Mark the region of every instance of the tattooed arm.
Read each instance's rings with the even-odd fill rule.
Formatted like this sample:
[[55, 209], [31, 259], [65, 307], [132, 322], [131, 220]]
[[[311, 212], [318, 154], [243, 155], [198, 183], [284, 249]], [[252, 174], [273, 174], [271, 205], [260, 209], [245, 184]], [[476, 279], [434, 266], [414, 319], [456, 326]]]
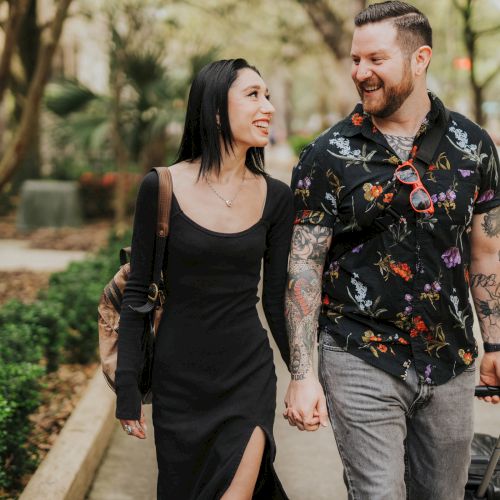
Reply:
[[316, 430], [320, 424], [326, 426], [328, 421], [325, 398], [322, 389], [313, 372], [313, 354], [317, 332], [317, 323], [321, 305], [322, 275], [326, 255], [331, 243], [333, 229], [318, 225], [295, 225], [293, 235], [289, 263], [288, 283], [285, 299], [287, 330], [290, 344], [290, 364], [291, 380], [285, 400], [286, 409], [285, 414], [291, 425], [295, 425], [301, 430]]
[[[484, 342], [495, 344], [500, 344], [500, 265], [498, 251], [500, 240], [500, 207], [496, 207], [484, 214], [475, 215], [473, 221], [472, 237], [471, 290], [480, 326], [481, 334]], [[480, 374], [481, 383], [487, 385], [500, 385], [500, 351], [485, 354], [481, 363]], [[500, 403], [500, 398], [496, 396], [485, 400], [496, 403]]]

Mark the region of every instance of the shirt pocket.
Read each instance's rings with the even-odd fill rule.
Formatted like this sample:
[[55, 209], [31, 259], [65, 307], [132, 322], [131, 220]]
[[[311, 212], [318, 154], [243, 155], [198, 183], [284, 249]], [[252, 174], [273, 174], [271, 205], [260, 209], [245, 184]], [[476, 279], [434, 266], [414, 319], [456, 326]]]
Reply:
[[426, 177], [425, 185], [430, 194], [433, 201], [435, 210], [434, 217], [442, 224], [446, 224], [462, 226], [469, 226], [472, 220], [474, 204], [478, 192], [479, 180], [479, 176], [475, 168], [475, 165], [470, 162], [461, 162], [464, 163], [459, 168], [447, 170], [436, 170], [428, 173]]

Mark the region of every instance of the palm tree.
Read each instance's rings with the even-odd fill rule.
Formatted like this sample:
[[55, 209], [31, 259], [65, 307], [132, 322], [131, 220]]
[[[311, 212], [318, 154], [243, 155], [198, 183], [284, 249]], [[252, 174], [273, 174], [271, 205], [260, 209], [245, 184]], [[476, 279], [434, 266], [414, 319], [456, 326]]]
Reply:
[[73, 80], [62, 80], [49, 86], [45, 98], [46, 108], [65, 120], [58, 125], [56, 132], [66, 138], [70, 147], [87, 152], [89, 157], [111, 158], [118, 175], [115, 192], [115, 221], [117, 233], [123, 230], [126, 211], [127, 194], [125, 175], [131, 164], [139, 165], [143, 171], [164, 163], [166, 154], [166, 126], [178, 117], [179, 113], [172, 103], [182, 95], [182, 88], [169, 79], [162, 63], [163, 55], [160, 51], [129, 49], [125, 40], [112, 28], [112, 47], [110, 61], [111, 95], [96, 94], [80, 82]]

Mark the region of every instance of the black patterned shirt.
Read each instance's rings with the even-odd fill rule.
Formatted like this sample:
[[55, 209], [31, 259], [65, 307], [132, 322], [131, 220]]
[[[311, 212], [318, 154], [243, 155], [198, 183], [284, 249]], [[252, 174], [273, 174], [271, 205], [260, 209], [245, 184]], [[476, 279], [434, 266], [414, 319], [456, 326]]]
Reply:
[[[487, 212], [500, 204], [498, 153], [492, 141], [484, 130], [460, 114], [451, 112], [445, 133], [422, 180], [433, 200], [435, 211], [432, 216], [415, 213], [405, 196], [397, 208], [400, 218], [389, 218], [388, 229], [339, 254], [336, 244], [347, 233], [354, 235], [367, 232], [384, 207], [390, 203], [400, 183], [394, 177], [395, 169], [401, 161], [359, 103], [350, 115], [314, 140], [303, 152], [293, 173], [292, 186], [295, 198], [296, 224], [319, 224], [333, 229], [333, 239], [325, 263], [319, 328], [329, 333], [336, 343], [351, 353], [392, 374], [405, 379], [409, 367], [414, 364], [419, 377], [428, 384], [441, 384], [465, 370], [478, 354], [472, 330], [473, 314], [469, 300], [470, 234], [473, 215]], [[414, 157], [425, 134], [433, 133], [437, 119], [444, 114], [444, 105], [430, 93], [431, 109], [416, 136], [410, 157]]]

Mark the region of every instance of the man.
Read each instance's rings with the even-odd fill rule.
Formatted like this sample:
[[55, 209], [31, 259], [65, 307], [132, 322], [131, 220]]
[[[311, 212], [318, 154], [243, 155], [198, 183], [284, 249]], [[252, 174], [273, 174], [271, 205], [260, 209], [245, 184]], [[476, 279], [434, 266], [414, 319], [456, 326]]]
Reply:
[[[427, 18], [411, 5], [395, 1], [370, 5], [356, 17], [352, 46], [352, 77], [361, 98], [353, 113], [312, 142], [303, 153], [292, 177], [297, 212], [290, 258], [286, 307], [291, 350], [291, 377], [284, 416], [301, 430], [314, 430], [328, 422], [325, 401], [343, 463], [350, 499], [404, 499], [408, 488], [410, 499], [456, 500], [463, 498], [473, 432], [472, 416], [476, 346], [472, 332], [473, 313], [467, 297], [471, 287], [485, 348], [480, 368], [481, 384], [500, 385], [500, 203], [498, 155], [488, 133], [461, 115], [447, 111], [439, 99], [427, 91], [426, 74], [432, 53], [432, 31]], [[313, 374], [312, 360], [317, 331], [319, 335], [319, 383]], [[432, 161], [423, 167], [418, 155], [429, 147], [434, 138]], [[405, 449], [408, 465], [408, 481], [405, 485]], [[498, 404], [498, 396], [485, 400]]]

